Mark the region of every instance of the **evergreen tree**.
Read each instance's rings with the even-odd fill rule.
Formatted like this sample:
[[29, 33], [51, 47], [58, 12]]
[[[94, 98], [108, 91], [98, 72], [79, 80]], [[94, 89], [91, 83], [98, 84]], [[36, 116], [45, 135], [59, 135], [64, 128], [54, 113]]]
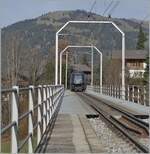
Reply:
[[141, 25], [140, 24], [138, 38], [137, 45], [136, 49], [140, 50], [138, 49], [144, 49], [145, 47], [145, 45], [144, 44], [147, 39], [146, 40], [146, 36], [145, 33], [144, 33]]

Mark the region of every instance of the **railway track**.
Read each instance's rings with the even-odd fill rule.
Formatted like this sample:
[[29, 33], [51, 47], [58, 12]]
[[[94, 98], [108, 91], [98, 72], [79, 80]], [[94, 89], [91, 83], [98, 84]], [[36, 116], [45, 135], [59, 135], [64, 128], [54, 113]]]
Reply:
[[144, 138], [144, 139], [148, 140], [149, 136], [149, 124], [135, 117], [131, 114], [120, 109], [116, 107], [109, 105], [108, 104], [103, 102], [99, 103], [99, 100], [94, 97], [88, 96], [87, 94], [83, 93], [78, 93], [76, 94], [87, 103], [95, 110], [97, 111], [97, 112], [108, 125], [109, 127], [123, 138], [126, 138], [127, 142], [136, 148], [137, 152], [140, 152], [149, 153], [149, 151], [148, 147], [143, 144], [143, 143], [139, 140]]

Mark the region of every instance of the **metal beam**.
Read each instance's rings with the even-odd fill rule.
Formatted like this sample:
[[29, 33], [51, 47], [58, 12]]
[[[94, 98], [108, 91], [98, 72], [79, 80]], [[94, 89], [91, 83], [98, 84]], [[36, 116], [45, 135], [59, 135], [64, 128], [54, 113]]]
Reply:
[[58, 37], [60, 33], [67, 25], [71, 23], [86, 24], [111, 24], [121, 33], [122, 37], [122, 99], [125, 99], [125, 33], [112, 21], [69, 21], [65, 23], [56, 33], [56, 41], [55, 39], [56, 45], [55, 61], [55, 85], [59, 84], [58, 83], [58, 59], [59, 61], [58, 57], [59, 59], [58, 54]]
[[[101, 86], [100, 91], [102, 92], [101, 88], [102, 90], [102, 52], [96, 47], [92, 45], [90, 46], [78, 46], [80, 45], [74, 46], [75, 45], [72, 46], [70, 45], [68, 46], [60, 52], [60, 74], [59, 72], [60, 76], [60, 86], [62, 83], [62, 56], [65, 51], [69, 48], [81, 48], [79, 47], [84, 48], [91, 48], [96, 50], [100, 55], [100, 88]], [[65, 85], [67, 85], [67, 80], [65, 80]], [[68, 60], [66, 61], [67, 63], [68, 65]], [[93, 80], [92, 83], [93, 85]], [[92, 68], [93, 69], [93, 65]], [[93, 70], [91, 71], [93, 72]]]

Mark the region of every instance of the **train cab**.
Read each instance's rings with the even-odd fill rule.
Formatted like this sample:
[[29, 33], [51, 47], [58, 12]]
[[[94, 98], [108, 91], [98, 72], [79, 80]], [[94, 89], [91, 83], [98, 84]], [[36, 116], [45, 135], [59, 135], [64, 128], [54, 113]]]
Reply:
[[70, 90], [73, 91], [85, 91], [86, 89], [86, 77], [84, 73], [82, 72], [73, 72], [72, 74], [71, 72], [70, 83]]

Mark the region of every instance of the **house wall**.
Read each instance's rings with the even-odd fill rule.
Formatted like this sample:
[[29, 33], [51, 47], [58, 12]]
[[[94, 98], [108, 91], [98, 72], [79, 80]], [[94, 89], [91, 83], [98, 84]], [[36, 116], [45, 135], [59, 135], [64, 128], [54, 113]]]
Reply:
[[126, 67], [128, 68], [130, 75], [130, 77], [136, 77], [134, 78], [139, 77], [143, 77], [145, 71], [146, 65], [145, 60], [137, 59], [133, 59], [129, 60], [126, 60]]
[[138, 70], [144, 69], [144, 60], [126, 60], [126, 65], [129, 69]]

